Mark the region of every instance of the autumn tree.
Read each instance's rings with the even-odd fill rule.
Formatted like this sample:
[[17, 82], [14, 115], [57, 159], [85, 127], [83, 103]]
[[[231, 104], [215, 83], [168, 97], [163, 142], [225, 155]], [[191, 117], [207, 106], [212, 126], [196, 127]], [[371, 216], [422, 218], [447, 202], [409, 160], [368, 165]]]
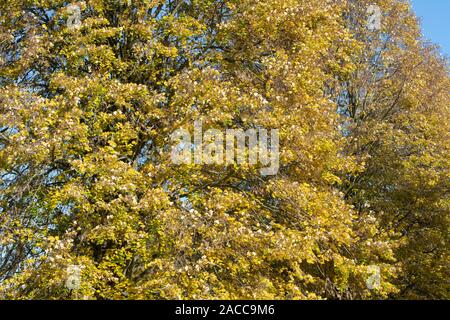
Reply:
[[[407, 3], [397, 0], [375, 1], [384, 13], [383, 30], [368, 31], [365, 1], [299, 0], [153, 0], [91, 0], [71, 3], [59, 0], [3, 0], [0, 7], [0, 298], [29, 299], [197, 299], [201, 298], [336, 299], [445, 296], [445, 273], [448, 221], [448, 72], [446, 62], [420, 40], [417, 24]], [[192, 132], [194, 121], [201, 121], [204, 130], [274, 128], [280, 131], [280, 167], [277, 175], [260, 175], [260, 165], [216, 164], [174, 164], [171, 158], [171, 133], [182, 127]], [[74, 292], [65, 287], [68, 266], [81, 267], [81, 287]], [[378, 265], [382, 274], [376, 288], [366, 286], [371, 265]]]
[[[355, 72], [341, 81], [335, 94], [339, 112], [344, 115], [343, 125], [347, 138], [347, 154], [356, 156], [358, 162], [363, 164], [364, 170], [355, 175], [349, 175], [343, 185], [348, 200], [353, 203], [360, 216], [372, 215], [378, 218], [384, 232], [390, 234], [391, 243], [396, 249], [396, 264], [398, 268], [398, 277], [395, 283], [399, 291], [394, 297], [418, 299], [448, 299], [449, 259], [449, 176], [450, 168], [449, 129], [450, 85], [448, 73], [448, 60], [441, 57], [437, 48], [422, 39], [418, 23], [407, 1], [383, 0], [379, 1], [349, 1], [347, 12], [347, 25], [362, 47], [360, 51], [354, 51]], [[383, 12], [381, 28], [377, 30], [369, 30], [366, 26], [365, 12], [367, 7], [375, 2]]]

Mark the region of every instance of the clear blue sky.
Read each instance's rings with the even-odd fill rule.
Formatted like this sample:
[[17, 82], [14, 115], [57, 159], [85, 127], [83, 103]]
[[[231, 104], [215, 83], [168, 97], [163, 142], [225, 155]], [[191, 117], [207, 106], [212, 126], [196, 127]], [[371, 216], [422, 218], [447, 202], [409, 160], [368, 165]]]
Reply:
[[441, 46], [443, 53], [450, 57], [450, 0], [412, 0], [413, 6], [417, 16], [421, 18], [421, 23], [424, 37]]

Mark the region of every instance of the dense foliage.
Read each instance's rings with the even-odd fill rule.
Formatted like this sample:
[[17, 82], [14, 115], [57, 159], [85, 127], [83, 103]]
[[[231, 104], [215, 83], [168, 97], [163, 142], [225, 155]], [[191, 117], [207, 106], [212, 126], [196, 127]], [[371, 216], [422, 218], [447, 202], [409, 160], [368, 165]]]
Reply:
[[[74, 11], [70, 2], [59, 0], [1, 0], [0, 5], [0, 298], [25, 299], [239, 299], [294, 299], [449, 298], [450, 108], [448, 61], [421, 38], [419, 26], [408, 2], [397, 0], [89, 0], [71, 3], [80, 7], [81, 22], [72, 24]], [[280, 133], [280, 171], [274, 176], [261, 176], [258, 165], [174, 164], [171, 160], [171, 133], [178, 128], [190, 129], [200, 119], [205, 129], [277, 128]], [[68, 266], [82, 266], [81, 288], [74, 292], [65, 287]], [[382, 11], [381, 29], [367, 28], [367, 7], [375, 3]], [[366, 284], [374, 265], [380, 268], [381, 282], [374, 289]]]

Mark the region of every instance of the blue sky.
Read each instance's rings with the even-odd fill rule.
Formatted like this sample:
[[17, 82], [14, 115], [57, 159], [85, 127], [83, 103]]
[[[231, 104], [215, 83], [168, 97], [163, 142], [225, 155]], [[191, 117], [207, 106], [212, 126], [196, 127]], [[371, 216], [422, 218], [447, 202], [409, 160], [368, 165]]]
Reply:
[[417, 16], [421, 18], [421, 23], [424, 37], [441, 46], [443, 53], [450, 57], [450, 0], [412, 0], [413, 6]]

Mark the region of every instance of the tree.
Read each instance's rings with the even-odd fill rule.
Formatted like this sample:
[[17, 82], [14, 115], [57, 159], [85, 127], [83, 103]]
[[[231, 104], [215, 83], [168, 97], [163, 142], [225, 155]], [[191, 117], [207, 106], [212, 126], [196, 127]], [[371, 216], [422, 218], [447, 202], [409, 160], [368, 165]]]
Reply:
[[[421, 277], [420, 284], [411, 277], [426, 273], [435, 280], [445, 278], [444, 271], [448, 209], [448, 160], [445, 156], [449, 146], [438, 139], [448, 133], [438, 122], [448, 117], [448, 75], [443, 61], [419, 42], [416, 33], [405, 30], [388, 49], [379, 70], [386, 72], [376, 87], [364, 77], [375, 73], [370, 58], [378, 49], [385, 35], [363, 33], [363, 14], [353, 1], [293, 0], [169, 0], [91, 0], [74, 4], [59, 0], [4, 0], [0, 5], [0, 51], [3, 55], [0, 67], [0, 259], [0, 298], [174, 299], [225, 298], [315, 299], [320, 298], [345, 299], [415, 295], [411, 292], [427, 291], [426, 297], [443, 297], [444, 287]], [[171, 133], [181, 128], [193, 132], [194, 121], [201, 121], [203, 129], [279, 129], [280, 167], [277, 175], [261, 176], [261, 164], [174, 164], [171, 158]], [[80, 288], [74, 292], [66, 288], [67, 272], [75, 264], [81, 271]], [[371, 90], [379, 99], [370, 102], [373, 115], [367, 117], [355, 97]], [[393, 7], [398, 15], [409, 11], [407, 4], [395, 1], [378, 1], [383, 10]], [[381, 269], [381, 283], [372, 289], [365, 284], [374, 264]], [[413, 230], [414, 238], [400, 237], [414, 217], [424, 218]], [[415, 247], [426, 250], [430, 239], [434, 244], [432, 253], [414, 254]], [[432, 172], [434, 179], [422, 180], [411, 174], [420, 168], [424, 177]], [[395, 216], [408, 208], [414, 212], [406, 221]], [[402, 81], [408, 83], [408, 90], [395, 100]], [[412, 205], [409, 195], [402, 194], [404, 188], [418, 199]], [[418, 61], [427, 61], [418, 70], [410, 67]], [[363, 146], [369, 143], [377, 146], [370, 153]], [[430, 215], [421, 215], [425, 204]], [[392, 13], [389, 22], [399, 17]], [[381, 175], [372, 173], [387, 168]], [[415, 27], [413, 18], [406, 20]]]
[[340, 111], [346, 116], [343, 124], [348, 138], [346, 152], [357, 157], [359, 163], [364, 163], [365, 169], [357, 174], [348, 176], [344, 185], [346, 196], [356, 207], [359, 215], [375, 215], [381, 223], [383, 230], [391, 235], [392, 246], [396, 248], [397, 265], [400, 269], [395, 283], [400, 291], [393, 297], [420, 299], [448, 299], [449, 199], [448, 195], [450, 166], [449, 159], [449, 90], [448, 61], [440, 56], [436, 48], [422, 40], [418, 24], [407, 1], [375, 1], [384, 13], [381, 30], [368, 30], [361, 14], [369, 2], [357, 1], [348, 9], [348, 25], [362, 46], [362, 50], [351, 59], [357, 63], [355, 72], [349, 77], [341, 81], [341, 90], [337, 90], [335, 95]]

